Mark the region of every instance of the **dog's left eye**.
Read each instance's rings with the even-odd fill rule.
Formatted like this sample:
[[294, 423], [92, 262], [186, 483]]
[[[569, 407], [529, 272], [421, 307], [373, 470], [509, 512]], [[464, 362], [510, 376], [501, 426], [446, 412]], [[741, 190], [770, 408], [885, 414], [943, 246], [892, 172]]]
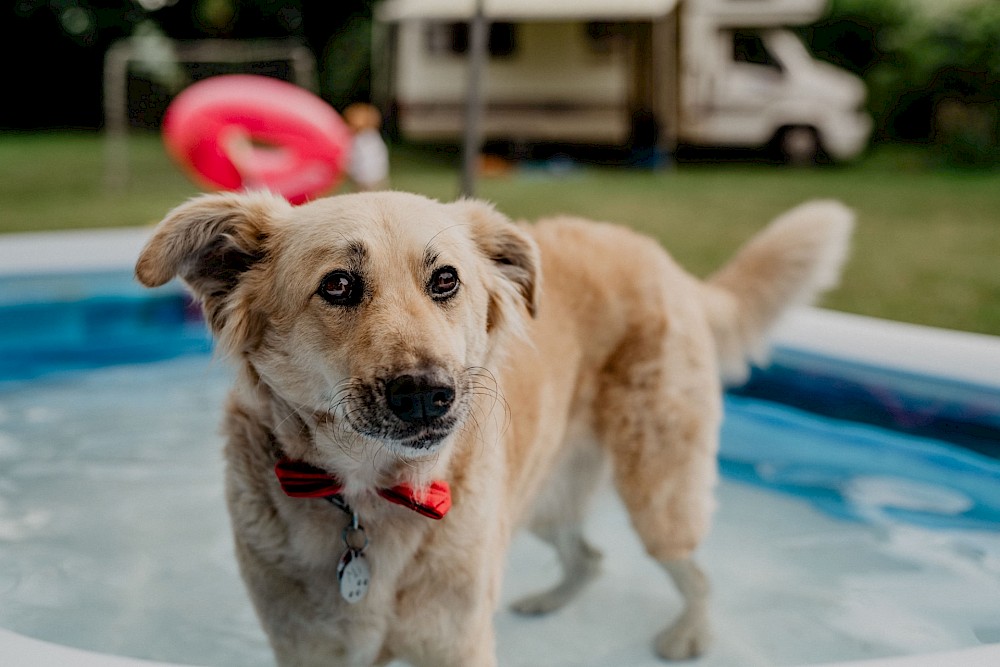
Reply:
[[455, 294], [459, 285], [459, 280], [457, 272], [453, 267], [447, 266], [436, 270], [432, 276], [429, 285], [429, 290], [433, 298], [440, 300], [449, 298]]

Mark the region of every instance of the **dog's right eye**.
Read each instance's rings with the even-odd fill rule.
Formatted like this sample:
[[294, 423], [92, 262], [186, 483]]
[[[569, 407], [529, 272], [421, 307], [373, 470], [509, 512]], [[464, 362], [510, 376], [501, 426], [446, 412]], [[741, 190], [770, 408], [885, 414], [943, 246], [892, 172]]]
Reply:
[[357, 305], [360, 301], [363, 293], [361, 277], [345, 271], [334, 271], [326, 276], [321, 283], [317, 293], [331, 305], [346, 306]]

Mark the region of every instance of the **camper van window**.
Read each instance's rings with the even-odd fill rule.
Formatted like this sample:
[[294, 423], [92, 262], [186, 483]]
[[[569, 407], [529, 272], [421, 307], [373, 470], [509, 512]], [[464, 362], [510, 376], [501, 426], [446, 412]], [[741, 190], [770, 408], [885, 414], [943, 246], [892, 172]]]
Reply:
[[[427, 26], [425, 35], [427, 51], [433, 55], [464, 55], [469, 49], [469, 31], [467, 23], [432, 23]], [[491, 58], [503, 58], [512, 56], [517, 50], [517, 26], [511, 23], [498, 22], [490, 24], [488, 47]]]
[[618, 22], [593, 21], [585, 24], [588, 47], [594, 54], [607, 54], [614, 53], [624, 41], [627, 28], [626, 24]]
[[754, 32], [738, 31], [733, 33], [733, 57], [734, 61], [769, 67], [778, 71], [782, 70], [781, 64], [769, 53], [760, 35]]

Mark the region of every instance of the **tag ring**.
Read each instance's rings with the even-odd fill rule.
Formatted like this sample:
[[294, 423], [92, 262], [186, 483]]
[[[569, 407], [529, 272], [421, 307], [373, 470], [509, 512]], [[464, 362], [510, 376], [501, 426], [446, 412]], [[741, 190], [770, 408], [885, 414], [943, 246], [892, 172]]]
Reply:
[[[344, 543], [348, 548], [357, 552], [361, 552], [365, 550], [369, 542], [367, 535], [363, 527], [359, 525], [347, 525], [342, 532], [342, 539]], [[360, 546], [356, 546], [360, 540]]]

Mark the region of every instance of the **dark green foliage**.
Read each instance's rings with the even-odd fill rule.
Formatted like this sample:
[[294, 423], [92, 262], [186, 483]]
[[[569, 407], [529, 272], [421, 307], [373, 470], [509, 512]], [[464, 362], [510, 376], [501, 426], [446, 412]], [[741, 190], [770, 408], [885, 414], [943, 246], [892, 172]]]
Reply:
[[828, 17], [805, 31], [815, 54], [863, 76], [869, 88], [869, 108], [875, 120], [875, 141], [900, 141], [930, 144], [940, 162], [953, 166], [987, 166], [1000, 164], [1000, 3], [993, 0], [965, 2], [918, 3], [913, 0], [834, 0]]

